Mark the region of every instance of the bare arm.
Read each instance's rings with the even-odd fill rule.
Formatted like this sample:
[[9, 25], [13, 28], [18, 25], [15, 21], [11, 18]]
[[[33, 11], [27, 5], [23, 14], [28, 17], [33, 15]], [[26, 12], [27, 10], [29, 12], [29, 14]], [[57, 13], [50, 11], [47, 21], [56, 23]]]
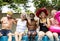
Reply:
[[1, 25], [4, 19], [4, 17], [2, 17], [0, 21], [0, 23]]
[[14, 17], [13, 19], [13, 23], [16, 24], [17, 24], [17, 21]]
[[47, 19], [47, 24], [46, 25], [48, 29], [50, 26], [50, 21], [48, 17]]
[[39, 27], [39, 18], [34, 18], [36, 22], [37, 28]]

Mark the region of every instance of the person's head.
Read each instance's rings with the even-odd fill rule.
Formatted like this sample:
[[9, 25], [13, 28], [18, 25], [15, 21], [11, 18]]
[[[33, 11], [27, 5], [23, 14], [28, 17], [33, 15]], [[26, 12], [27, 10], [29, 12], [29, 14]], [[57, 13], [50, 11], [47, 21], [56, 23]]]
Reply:
[[23, 14], [23, 12], [20, 16], [22, 20], [25, 20], [26, 18], [26, 14]]
[[12, 11], [8, 11], [7, 13], [7, 17], [10, 18], [12, 17], [13, 13]]
[[58, 10], [52, 10], [51, 12], [51, 16], [54, 17], [57, 11]]
[[40, 15], [39, 13], [39, 18], [45, 18], [46, 16], [47, 15], [43, 12], [42, 11]]
[[38, 9], [36, 13], [37, 17], [42, 18], [46, 18], [48, 16], [48, 12], [46, 8], [41, 8], [39, 9]]
[[34, 19], [35, 16], [34, 13], [30, 13], [30, 18], [33, 19]]

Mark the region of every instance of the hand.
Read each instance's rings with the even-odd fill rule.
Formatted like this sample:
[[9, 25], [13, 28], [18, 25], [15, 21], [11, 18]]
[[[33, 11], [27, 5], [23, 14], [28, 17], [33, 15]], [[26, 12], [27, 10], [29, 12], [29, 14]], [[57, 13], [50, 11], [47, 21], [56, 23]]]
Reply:
[[43, 26], [47, 26], [47, 24], [45, 22]]
[[0, 35], [1, 36], [2, 36], [1, 32]]

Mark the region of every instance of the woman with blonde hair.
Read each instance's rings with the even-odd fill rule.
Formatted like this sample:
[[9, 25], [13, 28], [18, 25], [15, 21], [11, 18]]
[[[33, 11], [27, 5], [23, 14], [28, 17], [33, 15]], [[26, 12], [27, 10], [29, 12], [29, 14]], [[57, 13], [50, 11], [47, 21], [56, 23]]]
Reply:
[[[17, 19], [17, 24], [16, 28], [15, 37], [16, 41], [21, 41], [22, 37], [25, 33], [25, 31], [27, 28], [26, 23], [27, 25], [27, 21], [25, 20], [26, 18], [26, 14], [24, 13], [25, 14], [21, 14], [19, 19]], [[18, 38], [18, 36], [19, 36], [19, 37]]]
[[[51, 26], [58, 27], [60, 26], [58, 25], [59, 23], [55, 18], [55, 17], [57, 10], [56, 11], [55, 9], [51, 11], [51, 16], [53, 17], [50, 18], [50, 22]], [[54, 36], [56, 41], [59, 41], [58, 34], [59, 33], [53, 32], [53, 36]], [[51, 29], [50, 27], [50, 30], [52, 33]], [[54, 32], [53, 28], [52, 29]], [[57, 28], [56, 27], [56, 29], [57, 29]]]

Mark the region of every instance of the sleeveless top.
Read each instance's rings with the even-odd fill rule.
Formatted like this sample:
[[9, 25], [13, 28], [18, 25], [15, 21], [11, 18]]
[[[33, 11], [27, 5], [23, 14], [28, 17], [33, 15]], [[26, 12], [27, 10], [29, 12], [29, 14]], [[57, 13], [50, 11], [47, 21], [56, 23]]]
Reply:
[[[45, 24], [44, 26], [44, 23], [41, 23], [39, 19], [39, 24], [40, 28], [39, 31], [47, 32], [48, 30], [48, 29]], [[47, 24], [47, 18], [45, 23]]]
[[21, 21], [21, 19], [18, 19], [17, 24], [16, 31], [19, 32], [24, 32], [26, 30], [27, 26], [26, 25], [27, 21], [25, 20], [26, 21]]

